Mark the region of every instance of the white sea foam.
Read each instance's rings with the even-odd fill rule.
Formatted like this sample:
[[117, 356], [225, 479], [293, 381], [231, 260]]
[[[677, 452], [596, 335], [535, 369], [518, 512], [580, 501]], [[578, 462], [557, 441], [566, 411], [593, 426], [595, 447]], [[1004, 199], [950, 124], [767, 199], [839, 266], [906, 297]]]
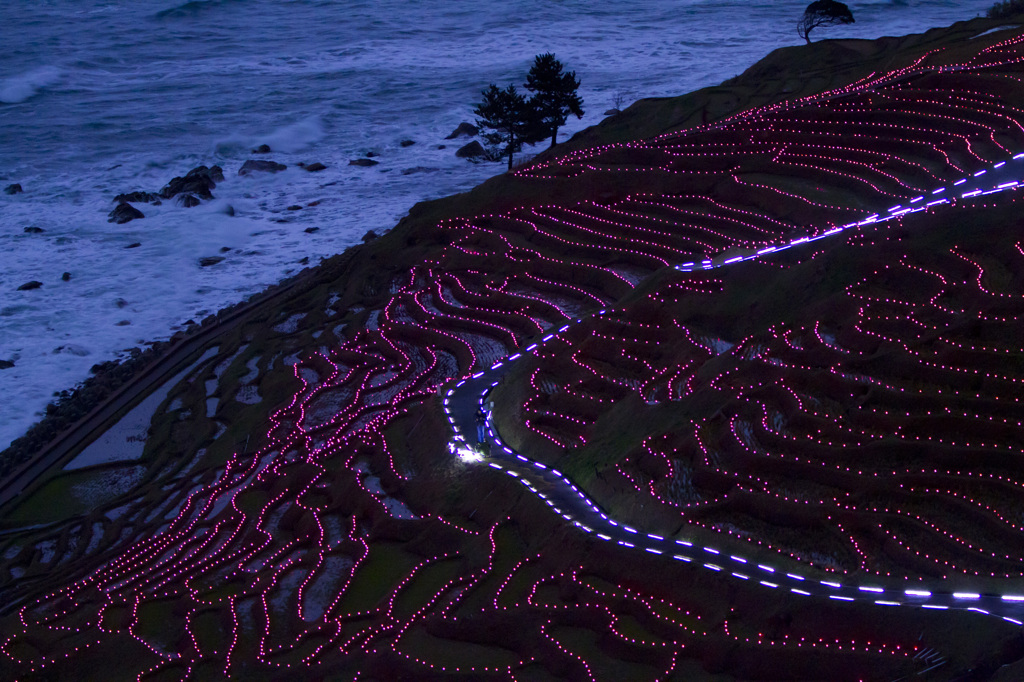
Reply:
[[0, 102], [9, 104], [23, 102], [36, 94], [42, 89], [56, 82], [60, 76], [60, 70], [51, 66], [43, 66], [4, 80], [0, 82]]
[[[619, 92], [628, 99], [679, 94], [735, 76], [772, 49], [801, 42], [793, 27], [808, 0], [752, 4], [744, 0], [617, 0], [613, 2], [522, 0], [512, 5], [486, 0], [441, 5], [423, 0], [350, 0], [344, 3], [298, 0], [109, 3], [105, 0], [10, 0], [6, 7], [0, 70], [0, 183], [21, 183], [24, 194], [0, 196], [0, 358], [17, 363], [0, 374], [0, 449], [34, 423], [54, 393], [86, 378], [90, 366], [146, 342], [166, 337], [188, 319], [200, 319], [289, 275], [358, 241], [369, 228], [381, 232], [394, 225], [415, 202], [464, 191], [503, 169], [500, 164], [471, 164], [453, 155], [466, 140], [443, 139], [460, 121], [473, 121], [473, 105], [487, 83], [521, 83], [534, 55], [552, 50], [581, 80], [586, 115], [560, 130], [560, 139], [601, 120]], [[899, 5], [849, 2], [858, 23], [824, 30], [814, 38], [895, 36], [972, 17], [992, 2], [930, 0]], [[168, 200], [162, 206], [138, 205], [146, 217], [120, 226], [106, 222], [115, 195], [132, 190], [154, 191], [196, 165], [216, 163], [226, 170], [215, 200], [187, 210]], [[236, 175], [252, 148], [266, 142], [273, 151], [264, 157], [287, 165], [285, 172]], [[380, 164], [370, 169], [347, 165], [372, 150]], [[316, 160], [329, 168], [314, 174], [297, 167]], [[225, 261], [200, 268], [198, 258], [221, 255]], [[15, 291], [30, 279], [44, 283], [35, 291]], [[43, 234], [26, 234], [27, 225], [43, 228]]]

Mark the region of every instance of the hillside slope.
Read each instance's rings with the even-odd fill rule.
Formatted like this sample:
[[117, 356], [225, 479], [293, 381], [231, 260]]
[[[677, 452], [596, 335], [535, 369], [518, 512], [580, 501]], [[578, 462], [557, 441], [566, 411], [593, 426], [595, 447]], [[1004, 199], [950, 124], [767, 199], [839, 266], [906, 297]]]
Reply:
[[[984, 675], [1024, 656], [1018, 627], [976, 614], [900, 609], [799, 598], [704, 569], [598, 542], [551, 513], [542, 500], [502, 473], [453, 460], [438, 392], [568, 321], [612, 305], [619, 313], [578, 325], [539, 366], [523, 365], [495, 395], [499, 429], [520, 449], [561, 463], [611, 509], [659, 531], [685, 525], [760, 543], [828, 572], [1012, 574], [1015, 515], [998, 520], [1017, 484], [1008, 477], [1018, 432], [999, 400], [1017, 377], [1014, 193], [946, 204], [816, 243], [809, 252], [689, 275], [665, 266], [723, 260], [803, 235], [818, 236], [991, 167], [1024, 147], [1020, 31], [983, 34], [996, 24], [980, 20], [906, 39], [818, 44], [775, 53], [731, 84], [678, 99], [648, 102], [468, 194], [418, 206], [392, 233], [310, 273], [281, 306], [259, 308], [170, 384], [155, 412], [142, 451], [57, 469], [4, 510], [0, 552], [1, 654], [19, 679], [79, 679], [102, 666], [109, 678], [386, 679], [894, 679], [926, 671], [935, 680]], [[882, 498], [913, 506], [941, 496], [941, 516], [920, 521], [877, 509]], [[962, 438], [944, 445], [942, 470], [874, 477], [895, 468], [937, 466], [914, 438]], [[881, 382], [913, 385], [919, 399], [893, 404]], [[973, 391], [969, 402], [942, 402], [938, 390]], [[799, 441], [798, 464], [771, 455]], [[904, 525], [871, 530], [877, 514], [888, 514]], [[880, 440], [871, 452], [833, 452], [846, 438], [856, 449]], [[778, 495], [800, 498], [799, 514], [778, 503]], [[927, 412], [956, 406], [965, 413], [935, 418]]]

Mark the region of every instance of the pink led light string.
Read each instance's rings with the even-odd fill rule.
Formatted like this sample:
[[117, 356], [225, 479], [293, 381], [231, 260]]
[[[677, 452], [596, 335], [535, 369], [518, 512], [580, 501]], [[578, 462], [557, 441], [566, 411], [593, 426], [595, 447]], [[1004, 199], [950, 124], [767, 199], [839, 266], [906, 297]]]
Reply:
[[[740, 194], [723, 199], [709, 188], [685, 195], [676, 188], [600, 203], [533, 207], [441, 223], [451, 245], [391, 283], [391, 296], [375, 313], [376, 328], [362, 329], [336, 349], [309, 353], [293, 367], [295, 387], [289, 403], [271, 413], [264, 445], [256, 453], [234, 454], [215, 481], [189, 494], [164, 531], [140, 539], [90, 575], [19, 609], [22, 631], [4, 639], [0, 653], [33, 673], [108, 638], [131, 637], [155, 656], [139, 676], [177, 665], [190, 672], [209, 656], [223, 657], [223, 674], [234, 674], [240, 647], [255, 648], [258, 663], [276, 669], [313, 666], [338, 652], [354, 655], [386, 648], [405, 658], [400, 637], [439, 608], [452, 590], [481, 581], [493, 567], [494, 527], [489, 530], [488, 568], [462, 574], [439, 587], [413, 615], [399, 616], [394, 605], [403, 589], [428, 568], [473, 551], [481, 536], [439, 517], [386, 521], [444, 527], [469, 543], [460, 550], [421, 558], [378, 607], [356, 613], [340, 613], [351, 583], [373, 550], [354, 513], [343, 537], [332, 538], [331, 516], [317, 495], [330, 497], [331, 479], [347, 475], [368, 519], [391, 517], [379, 494], [368, 489], [357, 462], [366, 458], [389, 487], [410, 482], [385, 435], [391, 425], [422, 407], [444, 383], [487, 365], [481, 354], [512, 351], [558, 315], [570, 318], [622, 296], [635, 283], [605, 261], [609, 258], [651, 268], [688, 253], [710, 258], [731, 247], [775, 244], [805, 228], [773, 217], [772, 201], [785, 201], [830, 226], [864, 209], [829, 204], [743, 177], [778, 165], [801, 171], [808, 181], [827, 178], [837, 187], [866, 187], [868, 203], [893, 195], [909, 198], [918, 181], [939, 182], [1007, 147], [995, 133], [1019, 138], [1021, 110], [995, 100], [985, 88], [1020, 57], [1020, 39], [1015, 37], [962, 64], [927, 66], [942, 55], [814, 97], [755, 110], [706, 126], [645, 142], [591, 149], [517, 171], [521, 177], [572, 177], [587, 172], [638, 174], [664, 181], [718, 182]], [[886, 475], [882, 467], [853, 464], [878, 436], [851, 423], [828, 429], [826, 413], [808, 400], [814, 392], [785, 378], [825, 372], [833, 386], [851, 391], [868, 382], [880, 392], [932, 395], [900, 379], [869, 377], [849, 364], [866, 353], [826, 339], [817, 321], [805, 331], [782, 327], [723, 352], [673, 321], [660, 327], [616, 314], [587, 343], [616, 345], [623, 376], [607, 372], [569, 342], [550, 356], [552, 363], [570, 353], [575, 377], [562, 389], [571, 399], [566, 410], [545, 407], [533, 372], [530, 411], [554, 422], [547, 439], [586, 444], [588, 426], [608, 397], [597, 381], [639, 394], [644, 400], [682, 398], [707, 389], [734, 395], [742, 412], [727, 415], [724, 443], [711, 443], [696, 423], [692, 434], [704, 466], [734, 481], [739, 492], [771, 497], [775, 504], [808, 505], [774, 488], [771, 478], [727, 469], [735, 456], [785, 460], [786, 466], [830, 470], [850, 477]], [[853, 332], [863, 343], [899, 346], [926, 370], [961, 375], [963, 369], [911, 348], [921, 333], [943, 329], [942, 320], [921, 317], [957, 313], [946, 302], [864, 297]], [[913, 512], [821, 498], [839, 510], [903, 516], [929, 529], [922, 548], [893, 533], [893, 541], [955, 574], [1011, 575], [957, 564], [930, 547], [946, 542], [992, 560], [1017, 561], [1018, 555], [980, 543]], [[646, 439], [643, 448], [665, 466], [662, 477], [644, 477], [624, 465], [617, 472], [662, 508], [706, 513], [711, 501], [685, 506], [664, 500], [663, 480], [681, 472], [671, 455], [679, 444]], [[184, 646], [168, 654], [135, 626], [148, 602], [181, 599]], [[1006, 520], [1001, 504], [937, 482], [949, 478], [994, 484], [997, 473], [937, 469], [906, 491], [949, 497]], [[316, 622], [306, 623], [307, 594], [339, 552], [353, 559], [333, 598]], [[72, 650], [18, 658], [14, 640], [32, 633], [85, 633], [100, 633]], [[943, 287], [965, 288], [1009, 306], [1021, 295], [990, 292], [983, 283], [984, 268], [965, 253], [953, 252], [972, 267], [969, 279], [938, 272]], [[1021, 425], [992, 410], [992, 402], [1019, 402], [1006, 393], [986, 402], [981, 391], [942, 388], [981, 402], [965, 419], [987, 425], [998, 419], [1012, 433]], [[203, 646], [196, 620], [208, 609], [222, 609], [229, 624], [224, 647]], [[692, 274], [651, 296], [660, 302], [717, 291], [715, 282]], [[793, 402], [789, 423], [815, 429], [794, 435], [775, 425], [762, 399], [772, 389]], [[258, 602], [262, 632], [255, 645], [240, 642], [241, 603]], [[785, 547], [698, 517], [691, 523], [793, 557]], [[1020, 315], [991, 310], [982, 296], [974, 296], [972, 313], [985, 322], [1007, 324]], [[667, 361], [654, 356], [660, 338], [687, 338], [686, 356]], [[545, 629], [546, 641], [592, 674], [588, 663]], [[1023, 378], [1006, 371], [986, 373], [985, 381], [1016, 386]], [[955, 348], [1010, 353], [951, 336], [945, 343]], [[727, 369], [709, 379], [698, 377], [698, 368], [715, 358]], [[973, 438], [944, 446], [1004, 454]], [[828, 367], [798, 359], [811, 349], [832, 354]], [[281, 593], [299, 626], [289, 626], [272, 601]], [[104, 614], [128, 608], [128, 626], [105, 625]], [[364, 617], [377, 620], [354, 633], [343, 629], [343, 620]], [[914, 77], [951, 80], [923, 95]], [[863, 538], [841, 532], [863, 558]], [[897, 438], [907, 443], [922, 436], [906, 428]], [[325, 638], [309, 652], [294, 654], [315, 637]], [[281, 584], [298, 576], [294, 599]], [[871, 149], [889, 143], [901, 145], [899, 153]], [[801, 454], [771, 453], [772, 442]], [[678, 648], [666, 656], [667, 671], [675, 666]], [[625, 641], [613, 615], [609, 631]], [[633, 641], [638, 646], [671, 649], [658, 643]], [[294, 532], [281, 530], [286, 517]], [[1018, 524], [1000, 521], [1016, 533]]]

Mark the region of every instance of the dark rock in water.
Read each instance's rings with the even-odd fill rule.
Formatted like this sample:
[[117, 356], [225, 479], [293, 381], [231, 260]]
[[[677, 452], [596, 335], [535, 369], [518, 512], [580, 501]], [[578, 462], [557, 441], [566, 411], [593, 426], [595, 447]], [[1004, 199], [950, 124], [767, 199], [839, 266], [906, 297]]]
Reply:
[[416, 143], [415, 141], [410, 139], [406, 139], [401, 141], [400, 144], [401, 147], [407, 147], [415, 145]]
[[286, 210], [291, 211], [295, 211], [302, 210], [302, 206], [298, 205], [289, 205]]
[[254, 172], [277, 172], [285, 170], [288, 166], [269, 160], [247, 160], [242, 166], [238, 172], [239, 176], [244, 176]]
[[231, 251], [231, 247], [225, 247], [227, 246], [223, 247], [220, 247], [222, 248], [218, 251], [221, 253], [225, 253]]
[[129, 193], [119, 194], [113, 200], [120, 203], [130, 202], [135, 203], [155, 203], [159, 204], [159, 195], [143, 191], [135, 191]]
[[137, 242], [128, 245], [123, 248], [127, 249], [131, 249], [141, 247], [141, 243]]
[[603, 115], [608, 116], [615, 115], [621, 113], [620, 109], [615, 108], [611, 108], [611, 109], [605, 111]]
[[122, 224], [130, 221], [134, 219], [140, 219], [145, 217], [142, 212], [127, 203], [121, 203], [109, 213], [108, 222]]
[[365, 243], [378, 239], [379, 237], [375, 231], [371, 229], [362, 237], [362, 241]]
[[15, 364], [13, 361], [5, 360], [0, 360], [0, 370], [5, 369], [11, 368], [15, 366]]
[[201, 204], [201, 202], [199, 198], [191, 194], [179, 194], [175, 202], [180, 206], [187, 208], [195, 207]]
[[368, 158], [373, 158], [378, 156], [377, 152], [372, 151], [368, 151], [365, 156]]
[[452, 133], [444, 139], [455, 139], [462, 136], [474, 137], [478, 134], [479, 130], [477, 126], [467, 122], [462, 122]]
[[184, 177], [175, 177], [160, 191], [159, 196], [164, 199], [169, 199], [181, 193], [189, 193], [205, 199], [213, 199], [211, 190], [216, 187], [216, 183], [224, 180], [222, 168], [216, 165], [209, 168], [203, 165], [190, 170]]
[[456, 151], [455, 155], [460, 158], [474, 159], [475, 158], [485, 157], [487, 153], [483, 146], [479, 142], [474, 140]]
[[4, 188], [4, 194], [12, 195], [23, 192], [22, 186], [18, 183], [14, 183], [9, 185]]
[[215, 165], [205, 170], [205, 166], [200, 166], [194, 169], [187, 174], [186, 177], [190, 177], [197, 173], [203, 174], [216, 182], [223, 182], [225, 178], [222, 168], [218, 165]]
[[307, 203], [307, 207], [313, 207], [318, 206], [321, 202], [321, 200], [314, 200], [314, 201]]
[[319, 162], [315, 162], [304, 166], [305, 170], [311, 172], [316, 172], [324, 170], [327, 168], [325, 165]]
[[266, 144], [262, 144], [252, 150], [252, 153], [257, 154], [265, 154], [271, 152], [271, 148]]
[[305, 233], [311, 234], [317, 232], [321, 228], [317, 227], [309, 227], [304, 230]]
[[409, 175], [419, 173], [436, 172], [440, 170], [439, 168], [418, 166], [402, 170], [402, 175]]
[[438, 145], [437, 148], [439, 150], [443, 150], [447, 148], [447, 146], [442, 144], [440, 145]]
[[231, 217], [235, 217], [235, 208], [229, 204], [224, 207], [223, 211], [227, 216]]
[[369, 167], [374, 166], [379, 164], [379, 162], [372, 159], [366, 158], [362, 158], [358, 159], [350, 160], [348, 165], [352, 166]]
[[23, 232], [30, 234], [39, 234], [44, 232], [44, 230], [37, 226], [29, 226], [24, 228]]
[[116, 323], [115, 322], [115, 326], [128, 326], [132, 323], [128, 320], [122, 320]]
[[37, 289], [41, 287], [42, 283], [38, 281], [30, 281], [25, 283], [17, 288], [18, 291], [25, 291]]
[[66, 282], [71, 280], [71, 274], [68, 272], [64, 272], [61, 277], [62, 281]]
[[199, 265], [203, 267], [211, 266], [221, 262], [225, 260], [224, 257], [216, 256], [212, 256], [208, 257], [203, 257], [199, 259]]
[[304, 265], [309, 263], [309, 257], [307, 256], [305, 257], [304, 257], [297, 262], [300, 264], [304, 264]]
[[122, 309], [128, 305], [128, 303], [125, 299], [121, 298], [117, 298], [114, 302], [117, 307], [117, 308]]

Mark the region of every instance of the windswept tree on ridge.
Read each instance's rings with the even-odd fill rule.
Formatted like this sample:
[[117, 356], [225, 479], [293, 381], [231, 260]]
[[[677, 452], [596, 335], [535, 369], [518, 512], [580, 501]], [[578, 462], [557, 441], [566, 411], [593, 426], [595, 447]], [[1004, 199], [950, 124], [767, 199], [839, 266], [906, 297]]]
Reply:
[[564, 125], [570, 113], [580, 119], [584, 113], [582, 106], [583, 101], [577, 93], [580, 83], [574, 71], [563, 73], [564, 65], [551, 53], [537, 55], [527, 76], [526, 89], [535, 93], [529, 103], [536, 111], [540, 118], [540, 124], [551, 136], [551, 147], [555, 147], [558, 128]]
[[836, 0], [816, 0], [808, 6], [798, 22], [797, 29], [798, 34], [805, 39], [807, 43], [811, 43], [809, 35], [814, 28], [821, 26], [830, 26], [838, 24], [849, 24], [855, 21], [851, 11], [847, 5]]

